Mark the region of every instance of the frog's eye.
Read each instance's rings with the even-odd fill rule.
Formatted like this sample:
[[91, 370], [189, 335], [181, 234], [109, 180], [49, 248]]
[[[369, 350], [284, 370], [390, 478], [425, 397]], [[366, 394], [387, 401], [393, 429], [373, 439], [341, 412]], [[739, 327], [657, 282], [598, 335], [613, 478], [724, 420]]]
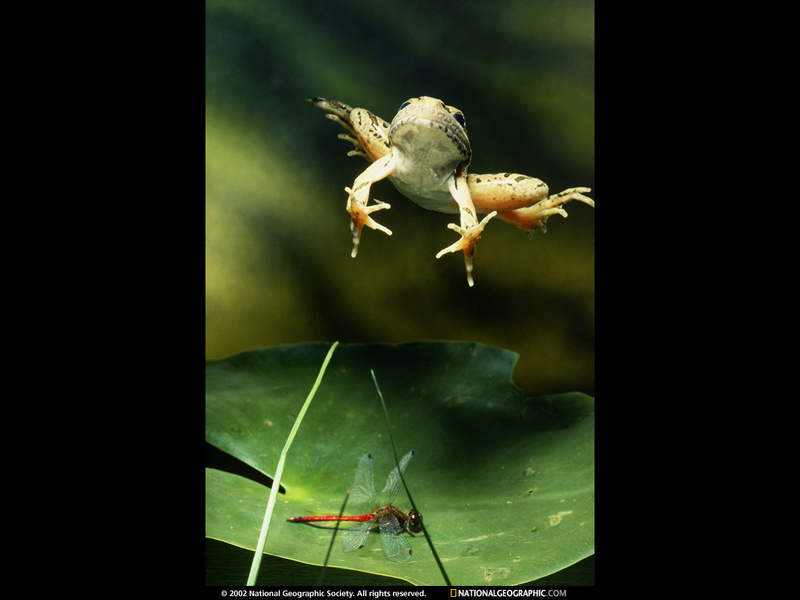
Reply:
[[402, 103], [399, 109], [399, 110], [403, 110], [405, 108], [410, 105], [410, 102], [408, 101], [406, 101]]
[[451, 113], [451, 114], [460, 125], [465, 129], [466, 129], [466, 125], [464, 115], [461, 113]]

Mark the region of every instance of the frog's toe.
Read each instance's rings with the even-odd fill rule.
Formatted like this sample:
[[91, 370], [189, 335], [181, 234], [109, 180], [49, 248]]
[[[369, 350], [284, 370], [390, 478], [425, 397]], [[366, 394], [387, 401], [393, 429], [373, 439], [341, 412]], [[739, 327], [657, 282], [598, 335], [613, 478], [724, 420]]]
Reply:
[[575, 200], [585, 203], [592, 207], [596, 206], [594, 201], [582, 193], [592, 191], [588, 188], [571, 188], [542, 200], [530, 206], [514, 210], [506, 211], [500, 214], [499, 218], [527, 232], [530, 237], [538, 226], [545, 232], [547, 231], [546, 224], [549, 217], [557, 214], [567, 219], [568, 214], [563, 207], [566, 203]]
[[461, 238], [456, 242], [440, 251], [436, 256], [437, 259], [447, 253], [452, 253], [460, 250], [464, 253], [468, 284], [471, 288], [474, 284], [472, 276], [473, 262], [477, 243], [480, 239], [483, 228], [490, 219], [497, 215], [497, 211], [493, 211], [484, 217], [481, 222], [473, 226], [466, 228], [460, 226], [453, 223], [448, 224], [448, 228], [453, 230], [460, 234]]
[[354, 233], [357, 231], [359, 236], [363, 226], [367, 226], [372, 229], [381, 231], [388, 235], [392, 235], [392, 231], [378, 223], [368, 215], [377, 210], [388, 209], [391, 205], [381, 202], [378, 204], [367, 207], [360, 207], [349, 211], [351, 216], [351, 229]]
[[477, 241], [480, 239], [480, 235], [471, 235], [468, 231], [463, 229], [457, 225], [450, 223], [447, 227], [463, 235], [458, 241], [443, 249], [437, 253], [436, 258], [440, 258], [445, 254], [463, 251], [464, 255], [468, 283], [471, 288], [474, 284], [472, 276], [473, 264]]
[[357, 256], [358, 248], [363, 227], [367, 226], [373, 229], [381, 231], [388, 235], [392, 235], [392, 231], [381, 225], [372, 219], [369, 214], [375, 211], [390, 208], [390, 204], [376, 200], [376, 204], [371, 206], [363, 206], [352, 200], [354, 194], [350, 188], [344, 188], [350, 195], [347, 210], [351, 217], [351, 221], [350, 225], [353, 244], [351, 255], [354, 259]]
[[377, 223], [370, 217], [367, 214], [359, 213], [351, 218], [351, 232], [353, 243], [353, 248], [351, 252], [351, 255], [354, 259], [357, 255], [362, 230], [365, 225], [373, 229], [381, 231], [388, 235], [392, 235], [391, 230]]
[[483, 229], [490, 219], [497, 215], [497, 211], [493, 211], [485, 216], [481, 222], [471, 226], [465, 227], [460, 226], [454, 223], [449, 223], [448, 228], [454, 230], [462, 236], [458, 241], [437, 253], [436, 258], [439, 258], [447, 253], [463, 250], [466, 252], [471, 249], [474, 254], [474, 246], [480, 239]]
[[571, 188], [563, 191], [558, 194], [552, 196], [547, 200], [556, 205], [564, 204], [573, 200], [577, 200], [587, 204], [593, 208], [595, 205], [594, 201], [590, 198], [582, 194], [591, 192], [591, 189], [586, 187], [578, 187], [576, 188]]

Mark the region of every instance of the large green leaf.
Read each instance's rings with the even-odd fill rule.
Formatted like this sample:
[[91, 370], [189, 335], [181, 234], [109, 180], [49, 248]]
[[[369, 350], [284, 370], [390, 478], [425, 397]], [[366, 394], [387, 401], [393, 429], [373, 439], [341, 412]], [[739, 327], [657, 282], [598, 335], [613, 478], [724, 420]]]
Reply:
[[[394, 463], [385, 418], [369, 372], [374, 370], [387, 404], [399, 456], [413, 448], [416, 454], [404, 475], [452, 583], [459, 585], [511, 585], [527, 582], [562, 569], [594, 553], [594, 399], [579, 392], [529, 399], [510, 381], [517, 354], [473, 343], [425, 342], [404, 345], [372, 344], [339, 345], [289, 453], [281, 483], [287, 492], [277, 502], [265, 552], [312, 564], [323, 564], [332, 532], [285, 521], [288, 516], [337, 513], [352, 479], [358, 458], [367, 451], [375, 457], [375, 484], [379, 491]], [[317, 375], [330, 344], [317, 343], [274, 347], [207, 362], [207, 441], [271, 477], [291, 426]], [[246, 478], [208, 468], [206, 536], [245, 548], [256, 547], [269, 489]], [[363, 550], [344, 555], [338, 539], [328, 565], [398, 577], [416, 584], [443, 584], [443, 580], [423, 536], [410, 539], [414, 553], [409, 563], [393, 564], [382, 554], [379, 536], [373, 535]], [[410, 508], [402, 489], [395, 503], [402, 508]]]

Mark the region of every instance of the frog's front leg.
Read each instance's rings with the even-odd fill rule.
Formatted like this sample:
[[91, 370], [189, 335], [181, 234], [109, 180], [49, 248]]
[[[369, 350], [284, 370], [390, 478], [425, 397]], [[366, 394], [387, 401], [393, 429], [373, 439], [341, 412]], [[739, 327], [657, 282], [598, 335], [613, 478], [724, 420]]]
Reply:
[[351, 217], [351, 231], [353, 242], [353, 248], [351, 255], [354, 259], [357, 255], [362, 229], [364, 225], [391, 235], [393, 234], [389, 229], [375, 222], [368, 214], [376, 211], [390, 208], [390, 204], [376, 200], [376, 204], [368, 207], [370, 188], [372, 183], [389, 176], [395, 172], [396, 168], [393, 157], [391, 153], [373, 163], [354, 180], [353, 188], [344, 188], [348, 193], [347, 210]]
[[492, 218], [496, 215], [496, 211], [491, 212], [479, 222], [476, 215], [476, 210], [472, 200], [466, 176], [453, 176], [448, 179], [448, 188], [458, 207], [461, 225], [450, 223], [447, 227], [462, 235], [458, 241], [437, 253], [437, 259], [447, 253], [460, 251], [464, 252], [468, 283], [471, 288], [474, 284], [472, 275], [475, 247], [486, 224]]

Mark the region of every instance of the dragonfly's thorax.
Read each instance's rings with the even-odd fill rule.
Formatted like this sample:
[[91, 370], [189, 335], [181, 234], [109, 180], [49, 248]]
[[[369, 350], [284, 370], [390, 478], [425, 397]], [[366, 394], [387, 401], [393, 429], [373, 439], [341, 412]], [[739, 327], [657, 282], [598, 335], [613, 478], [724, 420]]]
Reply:
[[396, 507], [391, 504], [387, 504], [386, 506], [373, 509], [373, 514], [377, 520], [383, 517], [395, 516], [400, 523], [404, 523], [407, 517], [405, 512]]

